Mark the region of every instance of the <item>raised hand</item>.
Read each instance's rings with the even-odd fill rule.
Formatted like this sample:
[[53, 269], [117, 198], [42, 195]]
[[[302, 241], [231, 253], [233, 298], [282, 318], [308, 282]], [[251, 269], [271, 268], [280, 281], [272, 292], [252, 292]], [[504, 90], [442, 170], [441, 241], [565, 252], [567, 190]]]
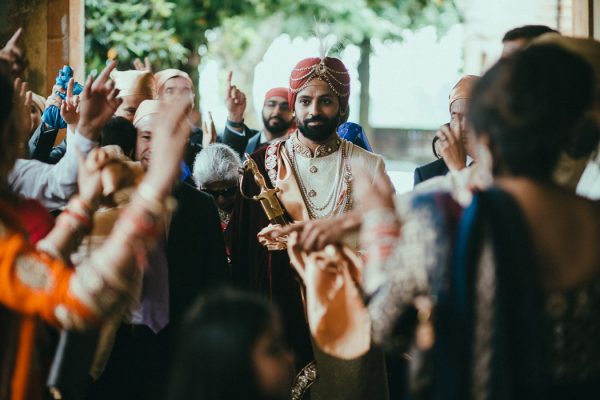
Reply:
[[461, 170], [466, 167], [466, 150], [459, 133], [454, 131], [448, 123], [440, 127], [436, 134], [439, 139], [436, 144], [438, 152], [444, 160], [449, 170], [454, 171]]
[[4, 59], [10, 63], [12, 75], [16, 77], [21, 76], [26, 66], [26, 61], [21, 50], [18, 46], [18, 41], [22, 34], [22, 28], [19, 28], [13, 35], [2, 49], [0, 49], [0, 58]]
[[114, 114], [122, 100], [117, 98], [118, 92], [113, 81], [109, 80], [110, 73], [116, 66], [115, 62], [111, 61], [107, 67], [100, 73], [96, 79], [89, 75], [81, 95], [80, 110], [80, 116], [77, 129], [81, 134], [94, 141], [98, 141], [100, 133], [102, 128]]
[[171, 101], [170, 103], [161, 103], [162, 116], [154, 128], [152, 139], [151, 150], [152, 154], [149, 169], [143, 181], [151, 186], [155, 192], [155, 197], [162, 198], [170, 192], [173, 182], [180, 170], [180, 164], [183, 158], [183, 153], [189, 137], [190, 131], [188, 116], [191, 106], [190, 101]]
[[79, 109], [80, 97], [77, 95], [73, 96], [73, 90], [74, 80], [75, 79], [71, 78], [68, 83], [66, 96], [65, 100], [61, 103], [60, 110], [61, 116], [73, 132], [75, 127], [79, 121]]
[[94, 148], [88, 155], [85, 160], [79, 153], [79, 160], [78, 181], [79, 195], [81, 199], [95, 208], [98, 204], [102, 193], [101, 176], [102, 169], [109, 163], [112, 158], [110, 154], [102, 148]]
[[216, 129], [212, 116], [211, 112], [209, 110], [208, 115], [208, 123], [203, 119], [202, 126], [202, 131], [203, 135], [202, 140], [202, 146], [205, 147], [210, 144], [215, 143], [217, 138]]
[[148, 57], [146, 57], [145, 56], [143, 64], [140, 58], [136, 58], [133, 63], [136, 70], [139, 71], [145, 71], [152, 72], [152, 67]]
[[47, 97], [45, 104], [45, 108], [47, 108], [51, 106], [55, 106], [59, 108], [60, 109], [63, 101], [61, 97], [56, 94], [56, 90], [62, 93], [64, 93], [64, 89], [63, 88], [57, 85], [52, 88], [53, 89], [52, 93]]
[[243, 121], [243, 117], [246, 107], [246, 98], [245, 94], [234, 85], [232, 85], [232, 78], [233, 72], [229, 71], [228, 73], [226, 91], [226, 104], [228, 112], [228, 120], [236, 123], [240, 123]]
[[273, 239], [279, 237], [286, 236], [293, 232], [298, 232], [297, 242], [303, 250], [309, 252], [323, 250], [328, 244], [341, 244], [345, 236], [352, 232], [356, 231], [360, 228], [361, 216], [357, 211], [353, 211], [331, 218], [325, 218], [301, 222], [283, 226], [273, 231], [269, 236]]

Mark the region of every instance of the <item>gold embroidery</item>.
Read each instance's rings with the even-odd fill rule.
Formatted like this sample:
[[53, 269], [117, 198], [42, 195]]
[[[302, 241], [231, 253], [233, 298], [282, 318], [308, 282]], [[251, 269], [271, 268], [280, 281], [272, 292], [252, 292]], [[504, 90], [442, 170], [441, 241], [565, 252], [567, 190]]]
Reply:
[[34, 289], [49, 290], [53, 283], [48, 266], [32, 256], [26, 256], [22, 255], [17, 257], [16, 262], [16, 275], [22, 283]]
[[[297, 93], [307, 87], [314, 78], [326, 81], [331, 90], [338, 96], [342, 97], [350, 95], [349, 94], [350, 83], [345, 83], [339, 80], [335, 75], [349, 75], [348, 71], [338, 71], [326, 65], [324, 59], [320, 59], [322, 60], [317, 64], [306, 67], [294, 69], [294, 72], [298, 71], [307, 73], [295, 78], [291, 78], [291, 81], [300, 81], [306, 79], [306, 82], [298, 88], [294, 89], [290, 89], [292, 93]], [[338, 91], [336, 87], [332, 82], [332, 81], [348, 89], [343, 92]]]
[[326, 142], [317, 147], [314, 153], [304, 144], [298, 139], [298, 131], [292, 135], [290, 140], [294, 151], [299, 155], [303, 156], [307, 158], [313, 158], [324, 157], [333, 153], [337, 152], [341, 144], [341, 140], [337, 134], [331, 136], [331, 138]]
[[318, 375], [317, 369], [315, 360], [308, 364], [300, 371], [296, 377], [292, 386], [291, 400], [301, 400], [304, 394], [317, 379]]
[[[304, 204], [306, 205], [308, 214], [311, 219], [323, 218], [349, 211], [352, 207], [352, 173], [350, 168], [348, 148], [352, 145], [347, 142], [337, 139], [340, 143], [337, 161], [338, 168], [334, 179], [329, 194], [321, 205], [318, 205], [311, 199], [317, 196], [317, 192], [313, 189], [307, 188], [303, 180], [302, 173], [297, 163], [297, 150], [293, 143], [300, 143], [295, 137], [290, 142], [286, 142], [287, 146], [286, 149], [290, 153], [290, 160], [292, 172], [300, 190]], [[326, 152], [331, 148], [328, 144], [320, 145], [315, 154], [319, 154], [319, 149], [324, 148]]]

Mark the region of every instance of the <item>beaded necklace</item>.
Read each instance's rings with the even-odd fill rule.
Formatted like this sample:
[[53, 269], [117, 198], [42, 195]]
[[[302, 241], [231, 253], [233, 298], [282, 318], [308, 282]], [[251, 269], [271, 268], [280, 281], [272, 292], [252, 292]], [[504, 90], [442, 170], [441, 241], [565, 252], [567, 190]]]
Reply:
[[[310, 219], [326, 218], [338, 214], [346, 212], [352, 207], [351, 185], [352, 179], [352, 175], [348, 159], [348, 147], [346, 141], [342, 141], [337, 163], [338, 165], [335, 181], [331, 191], [323, 205], [319, 206], [313, 203], [309, 192], [301, 177], [297, 163], [294, 143], [292, 142], [290, 159], [293, 173], [300, 189], [301, 195], [306, 206]], [[343, 190], [344, 184], [346, 188], [342, 202], [336, 205], [337, 194]], [[292, 140], [298, 140], [295, 136]]]

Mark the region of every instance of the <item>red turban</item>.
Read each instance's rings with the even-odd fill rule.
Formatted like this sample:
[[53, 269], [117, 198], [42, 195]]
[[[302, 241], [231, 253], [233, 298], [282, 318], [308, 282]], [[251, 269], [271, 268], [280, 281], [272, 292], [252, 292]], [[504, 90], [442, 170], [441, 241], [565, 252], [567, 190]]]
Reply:
[[350, 76], [347, 69], [341, 60], [337, 58], [327, 57], [323, 59], [315, 57], [316, 58], [308, 58], [301, 61], [296, 65], [291, 74], [290, 79], [290, 87], [288, 95], [288, 99], [291, 109], [293, 110], [298, 91], [299, 92], [309, 85], [312, 80], [316, 78], [325, 81], [333, 92], [338, 96], [340, 104], [341, 110], [345, 112], [347, 110], [350, 92]]
[[288, 98], [288, 89], [283, 87], [275, 87], [277, 88], [273, 88], [266, 92], [264, 100], [265, 104], [270, 98], [274, 97], [277, 97]]

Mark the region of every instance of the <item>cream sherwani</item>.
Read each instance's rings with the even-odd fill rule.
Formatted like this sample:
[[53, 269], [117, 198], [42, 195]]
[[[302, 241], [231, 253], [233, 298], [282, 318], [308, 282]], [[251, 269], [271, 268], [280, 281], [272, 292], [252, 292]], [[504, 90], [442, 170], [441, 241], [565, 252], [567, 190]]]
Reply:
[[[319, 377], [310, 388], [311, 398], [316, 400], [339, 398], [351, 400], [357, 399], [388, 400], [388, 393], [384, 359], [381, 350], [370, 347], [370, 322], [353, 278], [360, 274], [357, 266], [352, 267], [352, 272], [332, 272], [322, 268], [300, 267], [293, 263], [305, 285], [305, 305], [313, 342], [313, 352]], [[384, 163], [382, 157], [369, 152], [335, 135], [313, 152], [298, 139], [296, 131], [287, 141], [268, 147], [266, 155], [265, 166], [271, 182], [279, 189], [278, 197], [290, 217], [295, 221], [323, 218], [340, 214], [352, 210], [352, 168], [359, 168], [374, 180], [379, 170], [384, 171]], [[358, 234], [345, 238], [345, 244], [351, 249], [358, 250]], [[357, 343], [363, 351], [349, 359], [341, 355], [356, 351]], [[339, 335], [338, 328], [343, 326], [347, 335]], [[301, 398], [295, 393], [291, 399]], [[346, 296], [343, 302], [340, 296]]]
[[[266, 165], [267, 171], [274, 186], [280, 189], [278, 196], [283, 206], [294, 221], [303, 221], [336, 215], [349, 211], [353, 208], [352, 197], [352, 169], [360, 165], [361, 170], [374, 179], [378, 170], [383, 172], [385, 168], [384, 162], [382, 157], [367, 151], [335, 135], [328, 141], [317, 148], [314, 153], [297, 138], [296, 132], [291, 137], [279, 146], [277, 153], [267, 154]], [[357, 235], [352, 235], [345, 240], [351, 248], [358, 249]]]

